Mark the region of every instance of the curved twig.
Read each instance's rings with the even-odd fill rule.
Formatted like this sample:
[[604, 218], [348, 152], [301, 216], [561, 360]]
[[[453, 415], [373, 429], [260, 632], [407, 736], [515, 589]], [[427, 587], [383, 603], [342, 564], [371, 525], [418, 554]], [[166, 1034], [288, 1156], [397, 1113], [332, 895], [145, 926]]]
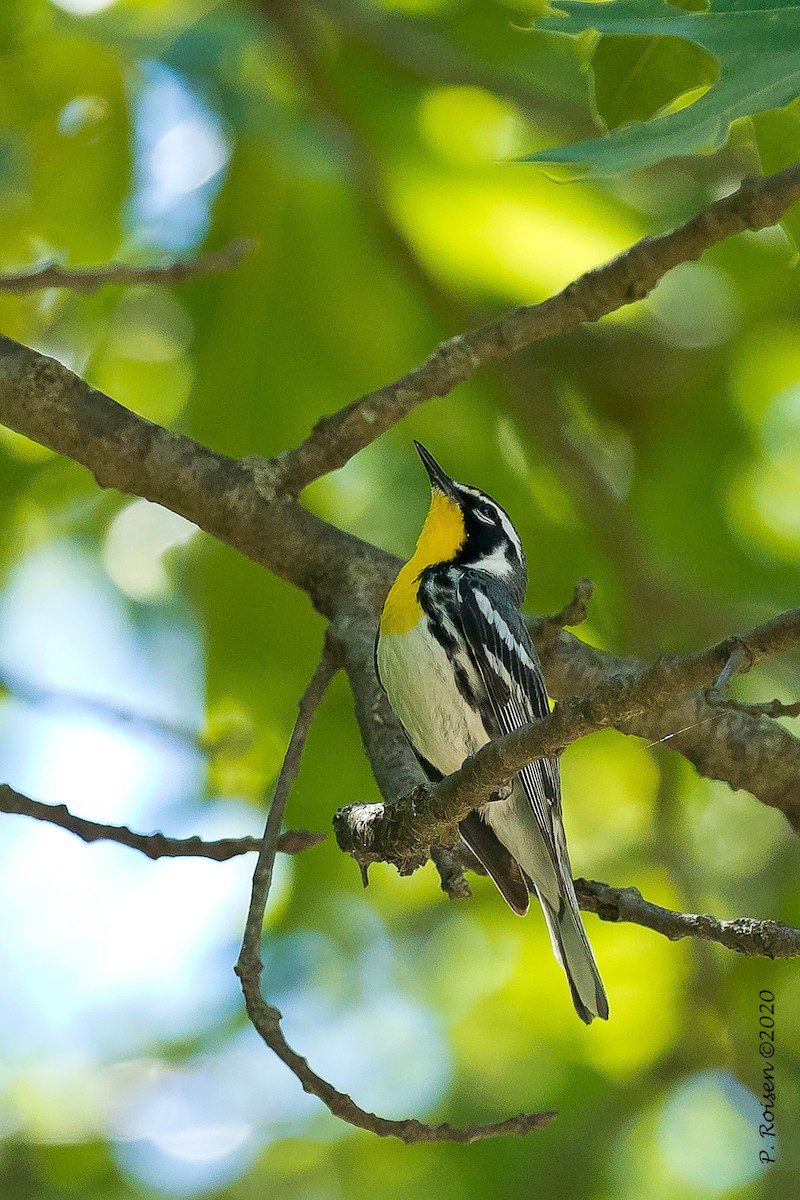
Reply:
[[541, 1126], [556, 1115], [550, 1112], [517, 1115], [498, 1123], [460, 1127], [427, 1124], [414, 1119], [398, 1120], [384, 1118], [365, 1110], [314, 1071], [303, 1057], [289, 1046], [280, 1028], [281, 1014], [264, 1000], [259, 983], [263, 968], [260, 946], [264, 914], [270, 887], [279, 831], [288, 797], [298, 772], [305, 741], [318, 706], [338, 666], [328, 641], [321, 659], [300, 701], [298, 715], [277, 783], [254, 873], [251, 899], [240, 953], [235, 969], [241, 983], [249, 1018], [265, 1043], [297, 1077], [305, 1091], [318, 1097], [334, 1115], [354, 1126], [382, 1136], [394, 1136], [407, 1143], [439, 1141], [469, 1142], [506, 1134], [521, 1135]]
[[0, 273], [0, 293], [25, 294], [42, 289], [56, 288], [88, 293], [109, 285], [137, 285], [153, 283], [171, 285], [234, 269], [246, 257], [258, 250], [258, 243], [250, 237], [239, 237], [220, 250], [203, 253], [190, 260], [175, 261], [155, 266], [108, 263], [93, 267], [68, 268], [51, 262], [31, 270], [9, 273]]

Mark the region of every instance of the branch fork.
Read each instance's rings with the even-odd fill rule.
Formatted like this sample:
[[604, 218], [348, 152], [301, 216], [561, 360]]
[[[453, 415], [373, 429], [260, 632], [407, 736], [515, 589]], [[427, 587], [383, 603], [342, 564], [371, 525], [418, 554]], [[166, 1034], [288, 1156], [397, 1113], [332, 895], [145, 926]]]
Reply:
[[[474, 809], [487, 802], [495, 791], [534, 759], [559, 755], [563, 748], [587, 734], [624, 722], [641, 713], [665, 704], [683, 692], [713, 680], [715, 689], [727, 683], [734, 673], [750, 668], [761, 657], [800, 643], [800, 610], [792, 610], [741, 637], [729, 638], [700, 653], [683, 658], [669, 654], [636, 673], [614, 677], [597, 685], [586, 697], [561, 699], [548, 717], [487, 744], [465, 762], [460, 769], [431, 787], [420, 787], [392, 802], [347, 805], [334, 816], [334, 830], [339, 846], [362, 864], [381, 860], [393, 863], [403, 875], [429, 858], [431, 844], [453, 844], [458, 822]], [[792, 815], [800, 828], [800, 812]]]

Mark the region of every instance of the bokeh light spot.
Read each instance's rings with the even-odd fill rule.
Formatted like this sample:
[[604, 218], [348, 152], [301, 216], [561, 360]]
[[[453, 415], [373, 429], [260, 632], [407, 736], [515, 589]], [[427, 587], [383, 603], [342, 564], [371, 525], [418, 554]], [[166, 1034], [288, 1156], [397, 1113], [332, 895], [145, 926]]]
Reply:
[[52, 3], [64, 11], [77, 16], [87, 16], [96, 14], [109, 8], [118, 1], [116, 0], [52, 0]]
[[173, 548], [186, 545], [198, 531], [197, 527], [179, 515], [146, 500], [138, 499], [119, 511], [109, 527], [103, 550], [103, 562], [110, 576], [119, 588], [132, 598], [141, 601], [152, 601], [168, 595], [171, 589], [170, 579], [163, 561], [165, 554]]
[[59, 132], [66, 136], [72, 136], [85, 129], [100, 122], [108, 115], [109, 109], [108, 101], [103, 97], [95, 95], [75, 97], [64, 106], [58, 116], [57, 125]]
[[659, 283], [644, 303], [656, 317], [657, 325], [665, 341], [682, 348], [699, 348], [717, 346], [729, 340], [738, 329], [741, 319], [740, 305], [729, 277], [720, 269], [697, 263], [683, 263], [673, 268]]
[[178, 194], [191, 192], [209, 180], [224, 166], [228, 156], [227, 146], [215, 128], [197, 119], [187, 119], [176, 124], [156, 142], [151, 154], [150, 169], [154, 182], [167, 190]]
[[459, 165], [470, 165], [510, 158], [522, 147], [518, 135], [521, 124], [513, 107], [480, 88], [463, 86], [435, 88], [427, 91], [420, 103], [419, 118], [421, 132], [430, 145], [445, 159]]
[[704, 1189], [710, 1196], [719, 1195], [751, 1182], [765, 1171], [759, 1160], [759, 1151], [762, 1147], [758, 1131], [761, 1109], [757, 1097], [726, 1070], [708, 1070], [689, 1076], [677, 1086], [663, 1104], [656, 1128], [657, 1143], [667, 1165], [681, 1181]]

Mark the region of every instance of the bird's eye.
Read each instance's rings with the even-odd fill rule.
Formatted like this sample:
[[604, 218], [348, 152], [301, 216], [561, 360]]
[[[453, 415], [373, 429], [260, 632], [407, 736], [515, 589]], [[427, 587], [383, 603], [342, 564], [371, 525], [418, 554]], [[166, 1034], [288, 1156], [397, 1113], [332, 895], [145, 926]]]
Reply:
[[475, 511], [477, 518], [487, 525], [495, 525], [495, 516], [494, 511], [490, 505], [484, 503], [476, 506]]

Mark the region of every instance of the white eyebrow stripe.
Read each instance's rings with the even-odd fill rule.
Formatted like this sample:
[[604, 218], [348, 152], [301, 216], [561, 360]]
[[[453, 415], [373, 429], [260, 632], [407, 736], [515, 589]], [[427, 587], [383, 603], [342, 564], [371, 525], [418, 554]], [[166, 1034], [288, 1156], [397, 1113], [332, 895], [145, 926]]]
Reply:
[[512, 523], [505, 510], [478, 488], [463, 484], [457, 483], [457, 489], [466, 495], [480, 499], [491, 505], [496, 512], [504, 532], [516, 550], [519, 558], [524, 562], [524, 556], [520, 539]]

